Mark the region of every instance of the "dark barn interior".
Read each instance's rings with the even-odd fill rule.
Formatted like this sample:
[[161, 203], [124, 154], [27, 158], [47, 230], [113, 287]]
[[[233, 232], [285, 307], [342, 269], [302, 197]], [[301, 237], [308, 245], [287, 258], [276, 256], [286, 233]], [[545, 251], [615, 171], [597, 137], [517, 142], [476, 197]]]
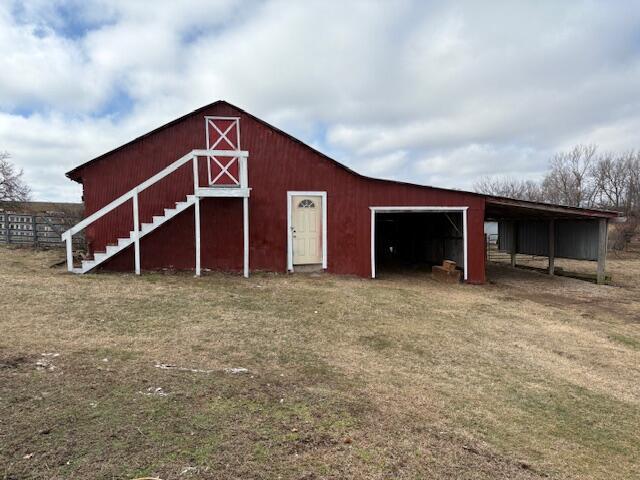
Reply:
[[394, 213], [377, 213], [375, 237], [377, 269], [381, 272], [395, 272], [405, 270], [421, 270], [430, 271], [431, 266], [441, 264], [443, 260], [453, 260], [462, 268], [464, 258], [463, 237], [463, 221], [461, 212], [394, 212]]

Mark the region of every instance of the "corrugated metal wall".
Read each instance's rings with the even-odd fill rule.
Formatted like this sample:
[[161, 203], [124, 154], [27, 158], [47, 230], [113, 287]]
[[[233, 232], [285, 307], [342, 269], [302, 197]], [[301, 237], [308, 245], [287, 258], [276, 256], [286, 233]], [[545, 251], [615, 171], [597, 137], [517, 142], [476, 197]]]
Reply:
[[548, 255], [548, 231], [549, 227], [547, 222], [540, 221], [517, 222], [517, 241], [519, 253], [534, 255]]
[[[599, 235], [598, 220], [555, 220], [555, 257], [583, 260], [597, 260]], [[517, 246], [516, 253], [532, 255], [548, 256], [549, 223], [545, 220], [520, 220], [516, 222], [508, 221], [500, 221], [498, 228], [498, 243], [500, 250], [511, 252], [514, 240], [514, 232], [517, 233]]]
[[566, 258], [592, 260], [597, 260], [598, 256], [599, 232], [599, 220], [565, 220], [556, 222], [556, 238], [555, 249], [557, 257]]

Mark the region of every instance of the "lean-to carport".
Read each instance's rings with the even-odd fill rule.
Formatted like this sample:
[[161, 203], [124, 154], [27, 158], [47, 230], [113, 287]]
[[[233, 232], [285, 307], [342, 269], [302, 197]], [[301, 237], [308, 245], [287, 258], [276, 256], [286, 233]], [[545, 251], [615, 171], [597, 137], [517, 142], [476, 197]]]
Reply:
[[498, 244], [500, 249], [511, 253], [511, 265], [516, 267], [516, 254], [548, 256], [548, 274], [554, 275], [554, 262], [556, 258], [597, 261], [597, 283], [604, 283], [605, 279], [608, 224], [610, 220], [618, 216], [617, 212], [577, 208], [488, 196], [485, 205], [485, 221], [498, 221]]

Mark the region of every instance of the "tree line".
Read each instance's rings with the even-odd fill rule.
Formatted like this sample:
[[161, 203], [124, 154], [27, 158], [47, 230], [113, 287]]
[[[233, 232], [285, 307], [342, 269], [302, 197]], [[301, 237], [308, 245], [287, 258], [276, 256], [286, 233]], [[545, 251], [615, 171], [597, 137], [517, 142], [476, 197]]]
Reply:
[[540, 202], [552, 203], [575, 207], [608, 209], [618, 211], [628, 216], [640, 217], [640, 151], [630, 151], [622, 153], [606, 152], [599, 152], [597, 146], [592, 144], [586, 145], [581, 144], [568, 151], [556, 154], [551, 158], [548, 171], [541, 181], [524, 180], [508, 177], [484, 177], [474, 184], [475, 191], [487, 194]]

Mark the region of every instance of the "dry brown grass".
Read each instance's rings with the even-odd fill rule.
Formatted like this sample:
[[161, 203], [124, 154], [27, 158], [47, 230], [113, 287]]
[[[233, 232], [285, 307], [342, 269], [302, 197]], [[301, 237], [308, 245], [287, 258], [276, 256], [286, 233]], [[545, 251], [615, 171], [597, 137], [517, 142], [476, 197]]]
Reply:
[[[624, 287], [639, 293], [640, 291], [640, 286], [638, 281], [640, 277], [638, 270], [640, 267], [640, 253], [620, 251], [622, 252], [609, 252], [606, 264], [606, 271], [607, 275], [612, 275], [612, 280], [611, 285], [616, 286]], [[595, 275], [597, 268], [597, 262], [593, 261], [588, 261], [565, 259], [555, 259], [555, 265], [569, 272], [586, 273], [591, 275]], [[548, 261], [547, 257], [524, 255], [517, 255], [517, 264], [525, 266], [547, 269], [548, 265]], [[503, 259], [500, 263], [505, 265], [510, 262]]]
[[[551, 279], [535, 273], [491, 267], [492, 285], [452, 287], [438, 284], [423, 275], [391, 276], [374, 281], [332, 276], [253, 275], [249, 280], [217, 273], [198, 279], [185, 275], [94, 275], [79, 277], [49, 267], [58, 253], [0, 249], [0, 478], [132, 478], [151, 474], [168, 478], [631, 478], [638, 474], [640, 434], [640, 302], [635, 280], [618, 287], [602, 287], [566, 278]], [[157, 361], [210, 372], [156, 369]], [[228, 367], [248, 367], [249, 374], [225, 374]], [[167, 396], [145, 396], [148, 388], [162, 387]], [[619, 267], [627, 273], [638, 260], [626, 259]], [[36, 368], [37, 361], [48, 361], [56, 368]]]

